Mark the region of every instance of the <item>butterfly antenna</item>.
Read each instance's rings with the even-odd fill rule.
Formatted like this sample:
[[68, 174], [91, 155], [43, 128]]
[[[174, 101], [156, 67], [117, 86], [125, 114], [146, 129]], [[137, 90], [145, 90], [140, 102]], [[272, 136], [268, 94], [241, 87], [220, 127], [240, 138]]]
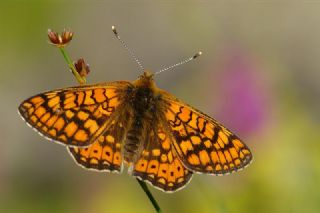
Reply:
[[112, 26], [112, 30], [117, 39], [118, 39], [123, 46], [128, 52], [137, 64], [138, 64], [142, 71], [144, 70], [144, 68], [141, 63], [132, 51], [127, 45], [120, 37], [118, 32], [115, 27], [116, 26]]
[[202, 55], [202, 53], [200, 50], [199, 52], [195, 54], [195, 55], [180, 62], [165, 68], [158, 71], [153, 75], [156, 75], [162, 72], [169, 70], [173, 68], [189, 62], [197, 58]]

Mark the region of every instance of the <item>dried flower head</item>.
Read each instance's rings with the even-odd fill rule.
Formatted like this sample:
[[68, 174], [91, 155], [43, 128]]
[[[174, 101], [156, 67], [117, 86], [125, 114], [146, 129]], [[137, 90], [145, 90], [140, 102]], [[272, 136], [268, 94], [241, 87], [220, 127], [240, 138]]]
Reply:
[[48, 29], [48, 36], [51, 43], [52, 44], [58, 47], [63, 47], [67, 45], [72, 39], [73, 35], [73, 32], [70, 31], [65, 29], [63, 31], [61, 34], [59, 34], [55, 32], [50, 29]]
[[89, 73], [90, 71], [89, 64], [86, 64], [83, 58], [78, 59], [75, 63], [74, 61], [74, 65], [77, 71], [81, 77], [86, 77]]

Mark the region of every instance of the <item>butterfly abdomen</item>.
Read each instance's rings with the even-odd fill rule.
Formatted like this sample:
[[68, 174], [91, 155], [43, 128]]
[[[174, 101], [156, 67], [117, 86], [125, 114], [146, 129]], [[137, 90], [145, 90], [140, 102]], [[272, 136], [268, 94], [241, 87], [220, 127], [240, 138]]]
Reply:
[[124, 145], [124, 155], [125, 161], [130, 162], [134, 162], [136, 158], [140, 153], [141, 149], [144, 144], [144, 134], [146, 126], [146, 119], [149, 119], [150, 110], [154, 104], [153, 101], [153, 92], [150, 88], [146, 87], [137, 87], [131, 94], [131, 99], [130, 101], [133, 112], [133, 118], [126, 137], [126, 141]]
[[135, 118], [135, 119], [133, 122], [131, 129], [128, 131], [125, 145], [124, 146], [124, 151], [125, 151], [124, 155], [125, 161], [130, 162], [134, 161], [134, 159], [140, 147], [141, 143], [140, 144], [142, 134], [142, 130], [143, 128], [139, 118]]

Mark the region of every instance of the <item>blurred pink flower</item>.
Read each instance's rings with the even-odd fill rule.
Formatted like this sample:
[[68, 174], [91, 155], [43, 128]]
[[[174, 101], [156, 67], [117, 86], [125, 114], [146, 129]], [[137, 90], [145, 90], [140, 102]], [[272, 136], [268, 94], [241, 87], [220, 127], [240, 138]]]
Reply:
[[[266, 94], [263, 84], [262, 71], [257, 67], [256, 62], [243, 51], [233, 48], [227, 52], [223, 57], [222, 64], [219, 68], [220, 70], [218, 78], [216, 72], [214, 79], [219, 79], [218, 83], [215, 88], [220, 97], [212, 103], [217, 109], [218, 113], [216, 114], [216, 118], [232, 130], [241, 135], [248, 135], [260, 129], [264, 123], [265, 123], [268, 109]], [[219, 100], [219, 104], [217, 106], [217, 100]]]

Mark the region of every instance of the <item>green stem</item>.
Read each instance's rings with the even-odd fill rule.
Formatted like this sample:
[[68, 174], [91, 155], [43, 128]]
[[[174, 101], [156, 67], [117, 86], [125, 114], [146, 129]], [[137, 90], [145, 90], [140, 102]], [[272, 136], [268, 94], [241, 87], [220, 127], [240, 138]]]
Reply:
[[59, 47], [60, 50], [64, 58], [72, 72], [75, 77], [80, 84], [82, 85], [86, 83], [86, 79], [85, 78], [80, 76], [80, 75], [77, 71], [74, 65], [64, 48], [65, 47]]
[[138, 179], [137, 180], [138, 182], [141, 187], [147, 195], [153, 206], [157, 212], [157, 213], [161, 213], [162, 212], [160, 208], [160, 207], [155, 199], [148, 188], [146, 183], [145, 182]]

